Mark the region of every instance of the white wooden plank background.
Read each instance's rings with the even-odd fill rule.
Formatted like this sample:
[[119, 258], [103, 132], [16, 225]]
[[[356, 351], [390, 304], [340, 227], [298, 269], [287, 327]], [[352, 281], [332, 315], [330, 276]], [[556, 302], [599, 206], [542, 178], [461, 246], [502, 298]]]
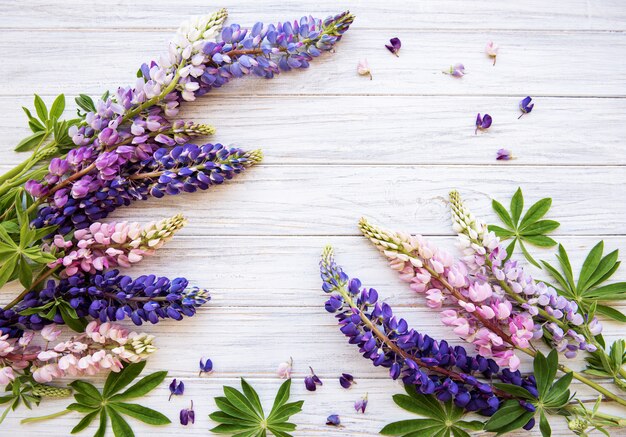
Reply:
[[[218, 132], [212, 140], [265, 149], [266, 162], [229, 184], [209, 192], [145, 202], [117, 211], [114, 217], [140, 220], [185, 212], [190, 224], [156, 256], [133, 269], [132, 274], [152, 272], [170, 276], [180, 275], [213, 290], [213, 300], [193, 318], [179, 323], [165, 322], [144, 328], [157, 335], [160, 349], [147, 366], [152, 370], [165, 368], [186, 383], [185, 395], [168, 403], [165, 385], [146, 399], [146, 404], [160, 409], [177, 422], [177, 413], [193, 398], [198, 422], [184, 431], [178, 424], [154, 429], [134, 422], [137, 435], [208, 434], [214, 395], [241, 375], [253, 382], [266, 402], [281, 382], [273, 375], [277, 364], [292, 355], [295, 360], [293, 399], [305, 399], [304, 411], [293, 419], [300, 425], [295, 435], [374, 435], [384, 424], [410, 416], [392, 404], [391, 395], [401, 389], [359, 355], [337, 330], [333, 318], [324, 311], [317, 270], [318, 253], [327, 242], [335, 245], [340, 263], [375, 288], [418, 328], [436, 337], [452, 337], [435, 314], [423, 308], [421, 299], [408, 291], [369, 243], [357, 234], [356, 223], [361, 214], [398, 229], [423, 233], [454, 251], [445, 198], [450, 189], [458, 188], [476, 212], [491, 221], [490, 196], [505, 200], [521, 185], [530, 202], [549, 195], [555, 199], [552, 217], [563, 224], [556, 234], [570, 251], [573, 263], [579, 266], [587, 250], [601, 238], [610, 249], [625, 247], [626, 209], [622, 189], [626, 173], [623, 140], [626, 135], [626, 6], [621, 0], [435, 1], [342, 1], [358, 18], [335, 52], [315, 61], [308, 71], [286, 74], [270, 82], [247, 77], [187, 106], [182, 116], [217, 126]], [[131, 82], [138, 65], [157, 56], [181, 20], [220, 7], [228, 7], [232, 22], [249, 25], [258, 20], [272, 21], [296, 18], [306, 13], [323, 16], [338, 12], [337, 2], [320, 0], [311, 5], [291, 0], [227, 0], [213, 6], [199, 0], [177, 3], [160, 0], [118, 1], [4, 0], [0, 5], [0, 173], [22, 158], [10, 150], [27, 132], [20, 107], [31, 102], [34, 91], [48, 97], [64, 91], [68, 97], [84, 91], [93, 95]], [[26, 435], [66, 436], [76, 420], [72, 415], [39, 425], [19, 426], [18, 421], [32, 413], [20, 409], [1, 428]], [[314, 394], [305, 391], [301, 380], [311, 364], [326, 384]], [[473, 135], [475, 112], [490, 112], [495, 122], [489, 132]], [[535, 112], [517, 121], [517, 101], [530, 93], [536, 100]], [[211, 356], [216, 368], [214, 375], [198, 378], [196, 368], [201, 354]], [[461, 61], [470, 73], [460, 81], [441, 74], [441, 69]], [[356, 62], [367, 56], [375, 76], [372, 82], [355, 74]], [[483, 53], [486, 41], [493, 40], [502, 46], [495, 68]], [[400, 59], [390, 55], [382, 45], [395, 35], [404, 42]], [[344, 370], [354, 374], [359, 383], [350, 390], [341, 389], [336, 378]], [[365, 415], [355, 414], [352, 404], [367, 391], [371, 402]], [[495, 162], [495, 151], [502, 146], [512, 150], [517, 159], [509, 163]], [[340, 413], [345, 428], [335, 429], [324, 426], [326, 415]], [[35, 412], [43, 414], [58, 410], [65, 404], [49, 402]], [[2, 290], [1, 303], [9, 300], [19, 289], [13, 284]], [[565, 422], [554, 420], [554, 435], [569, 435]], [[621, 327], [608, 323], [607, 339], [618, 338]], [[615, 279], [626, 280], [626, 270], [621, 269]], [[590, 391], [576, 386], [587, 400]]]

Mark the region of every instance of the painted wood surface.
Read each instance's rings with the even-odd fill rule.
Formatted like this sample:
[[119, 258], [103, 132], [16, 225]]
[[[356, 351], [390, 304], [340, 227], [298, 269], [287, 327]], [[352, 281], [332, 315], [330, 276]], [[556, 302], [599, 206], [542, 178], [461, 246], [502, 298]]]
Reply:
[[[213, 291], [213, 300], [191, 320], [144, 327], [157, 336], [160, 349], [147, 368], [170, 370], [170, 376], [185, 379], [186, 395], [168, 402], [165, 384], [144, 401], [173, 417], [193, 398], [197, 417], [195, 426], [153, 428], [134, 423], [139, 435], [208, 435], [214, 396], [242, 375], [255, 384], [266, 402], [281, 382], [274, 374], [278, 362], [294, 357], [294, 398], [306, 400], [295, 436], [373, 436], [387, 422], [409, 417], [392, 403], [391, 395], [402, 390], [383, 370], [372, 367], [338, 332], [333, 317], [324, 311], [317, 270], [318, 255], [325, 244], [332, 243], [345, 269], [373, 287], [418, 329], [439, 338], [453, 335], [394, 274], [374, 248], [358, 234], [356, 223], [362, 214], [383, 225], [426, 235], [450, 250], [455, 250], [446, 201], [448, 191], [457, 188], [476, 213], [496, 223], [489, 199], [507, 199], [521, 185], [530, 202], [546, 196], [555, 198], [551, 217], [563, 223], [555, 235], [569, 250], [573, 265], [579, 267], [587, 251], [601, 238], [610, 249], [622, 249], [626, 242], [626, 205], [624, 201], [626, 114], [626, 6], [618, 0], [525, 1], [342, 1], [358, 18], [335, 52], [315, 61], [309, 70], [280, 76], [271, 82], [247, 77], [187, 106], [180, 116], [215, 125], [219, 132], [210, 140], [265, 150], [266, 161], [236, 180], [208, 192], [144, 202], [118, 210], [112, 218], [143, 221], [184, 211], [190, 222], [168, 245], [133, 269], [132, 274], [155, 272], [168, 276], [182, 276]], [[81, 92], [93, 95], [131, 83], [137, 66], [160, 55], [175, 28], [185, 17], [228, 6], [231, 22], [277, 21], [309, 13], [324, 16], [338, 11], [337, 1], [321, 0], [311, 4], [271, 0], [230, 0], [212, 6], [198, 0], [178, 4], [162, 0], [118, 1], [6, 0], [0, 3], [0, 173], [22, 159], [10, 150], [27, 132], [20, 106], [29, 105], [34, 91], [46, 97], [63, 92], [69, 97]], [[70, 415], [44, 424], [19, 427], [18, 421], [32, 413], [19, 409], [1, 428], [25, 435], [67, 436], [76, 419]], [[305, 392], [302, 381], [311, 365], [326, 384], [316, 393]], [[490, 113], [495, 121], [490, 131], [473, 135], [475, 113]], [[536, 111], [518, 121], [517, 101], [529, 94], [536, 99]], [[201, 354], [212, 357], [216, 370], [211, 376], [198, 378], [196, 368]], [[463, 62], [469, 74], [458, 81], [440, 72], [455, 62]], [[502, 47], [495, 68], [482, 50], [492, 38]], [[404, 42], [400, 58], [392, 57], [382, 45], [395, 35]], [[336, 378], [345, 370], [355, 375], [359, 383], [350, 390], [341, 389]], [[356, 76], [356, 61], [367, 56], [375, 79]], [[355, 414], [352, 404], [367, 392], [370, 401], [366, 415]], [[517, 159], [509, 163], [495, 162], [497, 148], [510, 148]], [[334, 429], [324, 426], [326, 415], [340, 413], [344, 428]], [[11, 284], [2, 290], [0, 302], [6, 302], [20, 290]], [[35, 412], [43, 414], [61, 409], [65, 404], [49, 402]], [[564, 421], [555, 421], [553, 436], [570, 435]], [[618, 338], [624, 328], [607, 323], [607, 339]], [[537, 257], [554, 260], [552, 252], [535, 250]], [[576, 386], [585, 399], [591, 399], [587, 388]], [[615, 280], [626, 280], [626, 269], [619, 270]]]

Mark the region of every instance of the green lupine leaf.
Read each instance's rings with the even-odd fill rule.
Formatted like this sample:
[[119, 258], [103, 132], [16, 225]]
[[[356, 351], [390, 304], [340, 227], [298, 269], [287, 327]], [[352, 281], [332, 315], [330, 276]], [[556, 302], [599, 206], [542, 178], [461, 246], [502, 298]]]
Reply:
[[254, 415], [260, 419], [263, 419], [263, 417], [257, 413], [252, 405], [245, 395], [234, 388], [229, 386], [224, 386], [223, 389], [225, 395], [231, 404], [241, 411]]
[[511, 217], [504, 206], [500, 203], [494, 199], [493, 201], [492, 199], [492, 207], [504, 224], [510, 228], [515, 228], [515, 227], [511, 218]]
[[111, 419], [112, 428], [114, 433], [115, 437], [134, 437], [134, 433], [132, 429], [126, 420], [112, 407], [108, 406], [106, 409]]
[[252, 386], [246, 382], [244, 378], [241, 378], [241, 384], [243, 391], [245, 395], [252, 405], [255, 411], [262, 417], [264, 417], [264, 413], [259, 397], [257, 393]]
[[273, 411], [286, 403], [290, 396], [291, 378], [288, 378], [281, 386], [278, 391], [272, 406], [272, 411]]
[[[533, 367], [539, 395], [540, 399], [543, 399], [547, 395], [556, 374], [558, 362], [558, 358], [556, 350], [552, 350], [547, 358], [540, 352], [537, 352], [533, 362]], [[555, 357], [557, 361], [555, 366], [554, 362]]]
[[211, 429], [210, 428], [210, 432], [218, 434], [228, 434], [233, 435], [240, 432], [245, 431], [251, 432], [251, 431], [260, 429], [259, 425], [252, 427], [241, 424], [221, 424]]
[[158, 371], [146, 376], [122, 393], [114, 395], [116, 401], [126, 400], [141, 397], [148, 393], [161, 384], [167, 375], [167, 371]]
[[289, 432], [295, 430], [296, 426], [288, 421], [291, 416], [300, 412], [302, 408], [303, 401], [287, 403], [290, 393], [291, 382], [290, 378], [282, 384], [278, 391], [271, 411], [265, 420], [262, 406], [256, 390], [241, 377], [242, 392], [232, 387], [223, 386], [225, 397], [215, 397], [215, 402], [219, 410], [211, 413], [209, 417], [220, 424], [210, 431], [214, 433], [236, 435], [241, 437], [248, 436], [266, 436], [266, 428], [276, 436], [290, 436]]
[[454, 437], [471, 437], [469, 433], [460, 428], [456, 428], [454, 426], [451, 430]]
[[150, 425], [165, 425], [171, 423], [171, 420], [161, 413], [153, 409], [141, 405], [117, 402], [113, 402], [108, 405], [117, 412], [134, 418]]
[[541, 220], [530, 225], [522, 231], [520, 231], [521, 235], [528, 236], [536, 236], [551, 232], [558, 228], [560, 225], [560, 223], [553, 220]]
[[104, 437], [106, 433], [106, 430], [108, 419], [107, 409], [102, 409], [100, 415], [99, 427], [94, 435], [94, 437]]
[[440, 402], [434, 397], [425, 395], [419, 393], [414, 385], [405, 385], [405, 390], [410, 397], [421, 404], [424, 408], [428, 408], [431, 412], [432, 415], [428, 417], [437, 418], [441, 418], [445, 419], [446, 413]]
[[479, 420], [475, 420], [473, 421], [459, 421], [455, 423], [455, 425], [472, 431], [478, 431], [483, 430], [484, 426], [484, 422], [478, 421]]
[[46, 106], [44, 102], [39, 95], [35, 94], [34, 100], [34, 104], [36, 112], [39, 118], [42, 122], [46, 122], [48, 119], [48, 111]]
[[86, 112], [95, 112], [96, 110], [95, 105], [93, 99], [89, 96], [85, 94], [80, 94], [79, 96], [75, 98], [76, 104], [82, 109]]
[[514, 396], [520, 398], [524, 399], [531, 400], [535, 399], [533, 395], [529, 391], [524, 388], [520, 386], [515, 385], [506, 383], [493, 383], [493, 386]]
[[523, 209], [524, 203], [523, 195], [521, 189], [522, 188], [518, 188], [511, 200], [510, 204], [511, 216], [514, 227], [518, 227], [520, 217]]
[[605, 300], [613, 300], [626, 293], [626, 282], [619, 282], [596, 288], [590, 290], [585, 293], [585, 297], [592, 299]]
[[579, 275], [577, 289], [579, 292], [585, 289], [587, 283], [598, 267], [601, 260], [603, 251], [604, 245], [603, 241], [600, 242], [594, 246], [587, 256], [582, 266], [581, 271]]
[[[403, 435], [418, 431], [422, 432], [431, 431], [437, 431], [440, 429], [446, 429], [446, 426], [441, 421], [432, 419], [411, 419], [390, 423], [378, 432], [383, 435], [389, 435], [394, 436]], [[425, 435], [431, 435], [426, 433]]]
[[605, 275], [612, 271], [618, 263], [619, 250], [614, 250], [602, 258], [598, 266], [587, 282], [585, 289], [582, 291], [585, 291], [589, 288], [599, 283]]
[[17, 266], [18, 275], [21, 285], [26, 289], [30, 289], [32, 282], [32, 278], [33, 274], [32, 269], [29, 263], [21, 256]]
[[541, 219], [549, 210], [551, 206], [552, 202], [552, 198], [543, 198], [538, 201], [530, 207], [524, 215], [521, 221], [520, 226], [520, 230], [523, 230], [530, 225], [535, 223]]
[[90, 383], [80, 380], [75, 380], [70, 385], [76, 392], [84, 395], [94, 400], [99, 401], [103, 399], [100, 393], [94, 385]]
[[495, 233], [496, 235], [497, 236], [503, 240], [514, 237], [516, 235], [515, 232], [506, 229], [495, 225], [488, 225], [488, 230]]
[[525, 235], [523, 240], [535, 246], [542, 247], [552, 247], [558, 244], [555, 240], [551, 238], [544, 235]]
[[540, 431], [542, 435], [542, 437], [551, 437], [551, 428], [543, 410], [540, 413]]
[[487, 431], [497, 432], [499, 434], [503, 434], [517, 429], [522, 427], [533, 417], [534, 413], [528, 411], [519, 405], [519, 402], [514, 400], [508, 400], [486, 423], [484, 429]]
[[65, 98], [64, 94], [60, 94], [54, 101], [51, 107], [50, 112], [50, 117], [52, 117], [58, 119], [63, 113], [65, 109]]
[[92, 412], [85, 415], [79, 422], [71, 431], [71, 434], [75, 434], [80, 432], [87, 428], [100, 413], [100, 410], [96, 410]]
[[527, 250], [523, 243], [521, 239], [520, 240], [520, 247], [526, 259], [532, 264], [539, 268], [541, 268], [541, 267], [537, 261], [533, 258]]
[[433, 410], [430, 405], [419, 401], [407, 395], [401, 394], [395, 394], [392, 398], [396, 404], [401, 408], [412, 413], [429, 418], [440, 420], [445, 420], [445, 412], [438, 410]]
[[573, 378], [573, 374], [570, 372], [564, 375], [560, 378], [553, 384], [546, 396], [540, 398], [544, 403], [548, 407], [558, 408], [561, 407], [561, 399], [564, 398], [567, 400], [569, 397], [569, 387]]
[[125, 387], [129, 385], [132, 381], [138, 377], [145, 367], [147, 361], [140, 361], [142, 362], [128, 364], [125, 366], [122, 372], [110, 372], [105, 382], [103, 389], [103, 394], [106, 398], [116, 393], [117, 393]]
[[90, 413], [96, 410], [99, 410], [99, 407], [94, 407], [90, 406], [80, 403], [72, 403], [66, 407], [66, 409], [74, 411], [81, 413]]
[[14, 150], [17, 152], [23, 152], [31, 150], [38, 144], [40, 143], [43, 138], [47, 133], [44, 131], [37, 131], [29, 136], [21, 140], [17, 145]]

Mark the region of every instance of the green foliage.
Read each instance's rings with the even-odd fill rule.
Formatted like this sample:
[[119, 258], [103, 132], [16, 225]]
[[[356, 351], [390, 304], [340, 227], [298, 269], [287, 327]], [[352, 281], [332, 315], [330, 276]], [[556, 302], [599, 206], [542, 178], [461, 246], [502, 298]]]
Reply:
[[[163, 382], [168, 373], [164, 371], [156, 372], [144, 377], [121, 393], [121, 390], [128, 386], [141, 372], [145, 366], [145, 362], [126, 365], [123, 370], [117, 373], [111, 372], [105, 382], [102, 392], [88, 382], [77, 380], [69, 385], [75, 390], [75, 402], [69, 405], [66, 410], [80, 413], [84, 415], [77, 425], [72, 429], [71, 433], [75, 434], [87, 428], [95, 419], [99, 417], [99, 426], [94, 436], [102, 437], [106, 434], [106, 430], [109, 420], [115, 437], [134, 437], [134, 433], [130, 425], [123, 416], [128, 416], [150, 425], [164, 425], [172, 423], [166, 416], [157, 411], [139, 404], [126, 403], [127, 400], [138, 398], [150, 392]], [[26, 419], [27, 423], [34, 419]]]
[[3, 222], [0, 226], [0, 287], [17, 277], [25, 288], [30, 288], [32, 284], [33, 272], [39, 270], [47, 264], [56, 260], [54, 254], [43, 251], [40, 244], [43, 237], [51, 232], [55, 228], [51, 227], [36, 229], [31, 227], [29, 218], [23, 206], [22, 192], [20, 190], [15, 197], [14, 206], [16, 213], [16, 220]]
[[579, 407], [580, 408], [572, 409], [575, 414], [575, 418], [568, 420], [568, 428], [576, 435], [586, 437], [591, 433], [596, 430], [608, 437], [611, 437], [608, 431], [603, 428], [608, 427], [612, 427], [621, 425], [613, 420], [609, 420], [602, 417], [597, 417], [598, 413], [598, 410], [602, 400], [602, 396], [599, 396], [591, 411], [582, 403], [578, 399]]
[[626, 322], [626, 316], [620, 312], [606, 305], [598, 304], [598, 302], [612, 302], [626, 299], [626, 282], [619, 282], [606, 285], [601, 285], [609, 280], [621, 264], [618, 260], [618, 249], [603, 256], [604, 242], [600, 241], [591, 250], [584, 261], [577, 281], [575, 281], [573, 271], [565, 248], [559, 244], [557, 258], [559, 262], [560, 270], [545, 261], [541, 261], [545, 268], [555, 280], [557, 284], [551, 284], [559, 294], [578, 303], [584, 313], [589, 312], [594, 307], [596, 312], [621, 322]]
[[266, 436], [268, 431], [278, 437], [287, 437], [292, 435], [288, 433], [296, 429], [296, 425], [287, 421], [291, 416], [300, 412], [304, 401], [287, 403], [290, 395], [291, 379], [286, 380], [279, 389], [270, 412], [266, 418], [257, 392], [241, 377], [242, 392], [233, 387], [223, 386], [224, 396], [214, 398], [219, 410], [209, 415], [212, 420], [220, 424], [211, 429], [212, 433], [234, 435], [241, 437]]
[[510, 202], [510, 212], [499, 202], [495, 198], [492, 202], [492, 207], [506, 227], [502, 227], [494, 225], [489, 225], [488, 229], [493, 232], [503, 241], [512, 240], [506, 250], [509, 258], [511, 256], [518, 242], [523, 253], [527, 260], [535, 266], [540, 267], [539, 263], [530, 255], [524, 243], [540, 247], [550, 247], [554, 246], [558, 243], [546, 235], [558, 228], [560, 224], [553, 220], [546, 220], [542, 219], [551, 207], [552, 202], [552, 198], [543, 198], [531, 206], [522, 217], [524, 205], [524, 200], [521, 188], [518, 188]]
[[622, 339], [617, 339], [611, 346], [608, 354], [604, 351], [599, 349], [586, 358], [587, 366], [584, 372], [594, 376], [613, 379], [614, 381], [621, 389], [626, 390], [626, 382], [622, 377], [622, 369], [626, 362], [626, 340]]
[[539, 415], [539, 427], [543, 437], [550, 437], [551, 429], [547, 419], [547, 415], [560, 413], [571, 399], [569, 387], [573, 377], [573, 373], [567, 373], [555, 382], [554, 381], [558, 368], [558, 354], [556, 350], [552, 350], [547, 357], [538, 351], [533, 362], [534, 371], [539, 397], [535, 398], [526, 390], [516, 386], [507, 384], [494, 384], [499, 388], [518, 398], [522, 399], [534, 405], [536, 410], [534, 413], [529, 411], [520, 405], [520, 401], [511, 399], [505, 402], [501, 407], [485, 424], [485, 430], [495, 432], [500, 435], [522, 427], [536, 415]]
[[53, 135], [55, 144], [60, 150], [66, 150], [73, 147], [73, 143], [67, 132], [70, 126], [78, 123], [81, 119], [59, 120], [65, 109], [65, 95], [57, 95], [49, 110], [41, 97], [36, 94], [34, 99], [35, 117], [28, 108], [22, 107], [28, 119], [28, 124], [33, 134], [25, 138], [16, 146], [15, 150], [19, 152], [23, 152], [39, 148], [51, 133]]
[[34, 386], [38, 384], [32, 380], [31, 374], [19, 375], [13, 382], [12, 382], [5, 387], [5, 392], [10, 392], [4, 396], [0, 396], [0, 405], [8, 404], [8, 405], [0, 416], [0, 424], [2, 423], [10, 411], [14, 411], [21, 405], [25, 405], [28, 409], [32, 409], [32, 404], [39, 405], [41, 397], [33, 393]]
[[423, 417], [419, 419], [411, 419], [390, 423], [381, 430], [379, 434], [395, 436], [404, 436], [408, 437], [422, 435], [426, 436], [451, 437], [470, 437], [469, 431], [479, 431], [483, 429], [483, 421], [469, 421], [461, 420], [465, 412], [450, 401], [442, 403], [433, 396], [418, 393], [413, 385], [406, 385], [405, 389], [408, 395], [400, 394], [393, 395], [394, 402], [400, 407], [405, 410]]

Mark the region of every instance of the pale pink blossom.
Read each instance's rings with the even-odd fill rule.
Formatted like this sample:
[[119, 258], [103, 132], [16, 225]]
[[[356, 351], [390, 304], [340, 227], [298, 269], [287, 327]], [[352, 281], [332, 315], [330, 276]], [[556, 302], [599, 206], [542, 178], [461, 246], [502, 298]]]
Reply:
[[5, 367], [0, 368], [0, 385], [6, 385], [15, 380], [16, 376], [12, 367], [7, 366]]
[[41, 331], [41, 335], [46, 341], [51, 342], [55, 341], [58, 338], [62, 331], [58, 326], [54, 324], [49, 324], [51, 325], [46, 325]]
[[498, 54], [499, 48], [499, 46], [492, 41], [489, 41], [486, 46], [485, 48], [485, 52], [489, 57], [493, 58], [493, 64], [495, 67], [496, 59]]
[[287, 362], [283, 362], [278, 365], [277, 372], [278, 376], [283, 379], [288, 379], [292, 376], [291, 375], [293, 364], [293, 360], [292, 358]]
[[373, 79], [369, 65], [367, 59], [360, 59], [357, 65], [357, 71], [359, 75], [368, 76], [369, 76], [371, 81]]

